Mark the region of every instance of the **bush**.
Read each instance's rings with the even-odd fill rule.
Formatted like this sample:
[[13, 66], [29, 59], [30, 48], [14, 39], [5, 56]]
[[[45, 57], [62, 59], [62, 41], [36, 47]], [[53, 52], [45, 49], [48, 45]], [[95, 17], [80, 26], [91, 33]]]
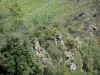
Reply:
[[72, 72], [71, 71], [71, 75], [84, 75], [84, 73], [79, 70], [78, 71]]
[[[7, 35], [6, 34], [6, 38], [5, 41], [6, 39], [6, 44], [4, 44], [4, 45], [0, 50], [0, 70], [3, 70], [3, 72], [0, 72], [1, 74], [14, 75], [29, 75], [30, 72], [31, 74], [31, 72], [36, 70], [37, 71], [38, 69], [36, 64], [36, 60], [33, 58], [35, 58], [34, 54], [35, 55], [32, 49], [32, 45], [30, 43], [28, 39], [24, 38], [19, 35], [14, 33], [14, 34], [9, 33], [11, 34]], [[40, 72], [36, 72], [36, 74], [34, 75], [36, 75]]]
[[72, 35], [68, 35], [66, 39], [65, 40], [65, 45], [66, 45], [71, 49], [73, 49], [75, 47], [75, 43], [74, 39]]
[[[100, 60], [99, 62], [100, 58], [100, 54], [99, 56], [100, 50], [99, 52], [100, 49], [97, 42], [95, 38], [86, 38], [85, 37], [84, 42], [82, 45], [82, 52], [81, 52], [83, 60], [83, 67], [85, 67], [84, 71], [85, 70], [88, 72], [93, 72], [95, 70], [100, 70], [99, 66], [100, 67], [99, 63], [100, 65]], [[87, 68], [87, 69], [86, 70], [86, 68]]]
[[55, 45], [52, 45], [48, 46], [47, 50], [53, 60], [57, 60], [58, 61], [62, 54], [61, 50], [59, 50]]
[[56, 38], [58, 34], [58, 30], [52, 26], [48, 26], [45, 32], [46, 33], [46, 37], [44, 38], [49, 39], [54, 39], [55, 36]]
[[44, 67], [44, 71], [43, 75], [53, 75], [53, 71], [51, 67]]
[[62, 65], [58, 67], [55, 67], [54, 70], [54, 75], [71, 75], [69, 70], [66, 65]]

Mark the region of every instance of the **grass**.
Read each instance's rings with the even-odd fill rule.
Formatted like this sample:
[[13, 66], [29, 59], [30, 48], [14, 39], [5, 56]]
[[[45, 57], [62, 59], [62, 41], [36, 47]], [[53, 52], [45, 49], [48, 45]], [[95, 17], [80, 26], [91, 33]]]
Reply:
[[[26, 24], [27, 25], [31, 26], [35, 23], [32, 22], [34, 18], [35, 19], [38, 21], [39, 21], [40, 24], [44, 22], [47, 22], [56, 21], [60, 22], [61, 21], [62, 23], [65, 18], [66, 17], [70, 15], [74, 15], [72, 14], [77, 13], [75, 12], [80, 10], [80, 9], [76, 3], [75, 1], [71, 1], [67, 2], [67, 0], [66, 1], [66, 3], [64, 4], [60, 2], [62, 1], [58, 0], [52, 0], [52, 2], [50, 2], [47, 0], [17, 0], [19, 5], [24, 13], [25, 14], [23, 18], [23, 19]], [[6, 5], [5, 1], [6, 3], [7, 1], [9, 5], [10, 3], [10, 1], [4, 0], [4, 1], [0, 3], [0, 7], [2, 5]]]
[[27, 21], [28, 20], [29, 22], [33, 21], [31, 20], [35, 18], [40, 21], [42, 20], [42, 22], [47, 20], [49, 16], [51, 19], [50, 21], [48, 19], [49, 22], [52, 21], [56, 20], [59, 21], [63, 21], [60, 19], [64, 19], [63, 18], [73, 14], [77, 12], [76, 11], [80, 10], [78, 6], [78, 4], [77, 6], [75, 1], [70, 1], [65, 3], [67, 4], [62, 4], [58, 1], [56, 0], [54, 1], [51, 3], [50, 3], [46, 1], [42, 2], [44, 1], [35, 1], [37, 2], [32, 4], [34, 4], [33, 8], [31, 8], [29, 7], [33, 7], [30, 5], [25, 6], [27, 7], [28, 6], [29, 8], [31, 9], [27, 11], [29, 12], [27, 12], [25, 17]]

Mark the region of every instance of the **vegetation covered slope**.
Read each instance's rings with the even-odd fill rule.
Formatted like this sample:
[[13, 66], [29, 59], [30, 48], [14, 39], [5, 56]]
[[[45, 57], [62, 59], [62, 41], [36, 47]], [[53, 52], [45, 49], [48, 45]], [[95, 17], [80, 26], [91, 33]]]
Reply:
[[[85, 75], [100, 75], [100, 28], [99, 30], [100, 25], [99, 20], [100, 22], [100, 17], [99, 19], [100, 13], [100, 1], [98, 0], [0, 0], [0, 75]], [[72, 63], [76, 67], [75, 69], [71, 68]]]

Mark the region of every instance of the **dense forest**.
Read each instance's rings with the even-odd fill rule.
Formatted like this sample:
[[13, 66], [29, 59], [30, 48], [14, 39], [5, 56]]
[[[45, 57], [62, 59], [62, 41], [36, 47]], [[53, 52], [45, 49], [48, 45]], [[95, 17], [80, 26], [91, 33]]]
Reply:
[[0, 75], [100, 75], [100, 0], [0, 0]]

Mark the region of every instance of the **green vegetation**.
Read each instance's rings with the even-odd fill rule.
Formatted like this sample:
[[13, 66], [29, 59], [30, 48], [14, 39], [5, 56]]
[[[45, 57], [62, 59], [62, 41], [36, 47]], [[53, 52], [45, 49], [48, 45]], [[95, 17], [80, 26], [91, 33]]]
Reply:
[[[100, 38], [99, 33], [100, 31], [98, 27], [99, 27], [100, 15], [100, 7], [99, 0], [0, 0], [0, 75], [100, 75]], [[71, 71], [70, 67], [72, 62], [74, 62], [75, 63], [77, 67], [75, 71]], [[88, 35], [91, 28], [93, 29], [93, 36]], [[40, 47], [41, 48], [36, 49], [37, 40]], [[90, 26], [92, 25], [96, 25], [98, 29], [98, 30], [94, 27]], [[96, 9], [98, 14], [95, 14], [93, 10]], [[95, 20], [94, 23], [92, 23], [92, 19], [96, 19]], [[90, 11], [89, 13], [88, 11], [89, 9]], [[69, 54], [65, 54], [68, 53], [69, 51]], [[91, 13], [92, 10], [93, 13]]]

